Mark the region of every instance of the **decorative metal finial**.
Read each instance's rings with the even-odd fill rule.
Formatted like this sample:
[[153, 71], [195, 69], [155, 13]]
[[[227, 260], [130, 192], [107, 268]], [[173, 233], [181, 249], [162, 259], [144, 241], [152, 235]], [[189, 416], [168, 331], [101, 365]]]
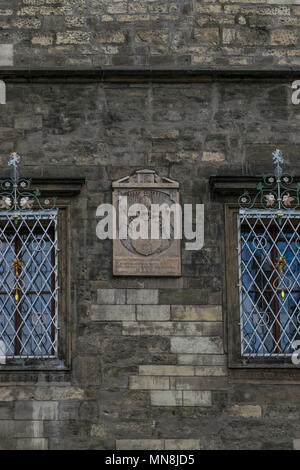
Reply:
[[17, 167], [18, 163], [19, 165], [20, 160], [20, 156], [15, 152], [13, 152], [10, 156], [8, 163], [8, 166], [12, 166]]
[[238, 201], [241, 209], [265, 209], [269, 210], [280, 211], [277, 215], [279, 218], [283, 216], [282, 210], [297, 209], [300, 205], [300, 182], [293, 186], [293, 174], [283, 173], [282, 165], [284, 164], [284, 157], [280, 149], [277, 148], [272, 154], [275, 167], [273, 175], [265, 175], [262, 182], [259, 183], [256, 188], [259, 191], [252, 197], [247, 190], [240, 196]]
[[283, 165], [284, 161], [284, 157], [280, 149], [276, 149], [272, 154], [273, 156], [273, 160], [276, 165], [279, 165], [281, 162]]
[[[56, 198], [46, 199], [42, 202], [39, 198], [41, 194], [37, 187], [34, 191], [30, 190], [31, 183], [31, 179], [19, 178], [17, 167], [21, 158], [15, 151], [10, 156], [8, 163], [8, 166], [12, 167], [12, 177], [0, 181], [0, 211], [8, 211], [13, 212], [37, 210], [52, 210], [55, 206]], [[18, 217], [17, 213], [14, 217]]]

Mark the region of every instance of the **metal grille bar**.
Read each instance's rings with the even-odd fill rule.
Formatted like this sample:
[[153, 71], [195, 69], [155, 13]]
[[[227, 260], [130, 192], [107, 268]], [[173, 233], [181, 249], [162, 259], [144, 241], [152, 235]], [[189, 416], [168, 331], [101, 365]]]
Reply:
[[58, 213], [57, 209], [41, 211], [0, 211], [0, 357], [15, 358], [52, 358], [57, 357], [58, 321], [58, 278], [57, 217]]
[[300, 213], [296, 210], [278, 214], [272, 210], [240, 209], [238, 217], [238, 246], [241, 347], [241, 355], [248, 357], [284, 357], [291, 356], [293, 352], [292, 344], [296, 339], [300, 339], [300, 260], [299, 256], [300, 240]]

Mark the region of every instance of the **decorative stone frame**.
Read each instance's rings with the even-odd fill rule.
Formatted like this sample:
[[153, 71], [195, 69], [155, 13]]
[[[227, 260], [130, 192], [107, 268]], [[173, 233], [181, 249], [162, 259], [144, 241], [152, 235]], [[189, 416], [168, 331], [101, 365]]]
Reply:
[[225, 350], [228, 354], [228, 365], [231, 377], [238, 380], [250, 379], [259, 382], [271, 381], [277, 383], [281, 380], [286, 380], [290, 383], [295, 380], [295, 384], [300, 382], [300, 371], [299, 366], [293, 364], [290, 358], [268, 358], [264, 357], [258, 358], [250, 358], [242, 357], [240, 353], [241, 349], [240, 322], [240, 313], [238, 279], [238, 259], [237, 252], [238, 237], [237, 216], [240, 210], [236, 199], [247, 189], [250, 193], [255, 190], [260, 178], [254, 177], [211, 177], [210, 183], [214, 196], [218, 198], [218, 201], [224, 203], [224, 245], [225, 270], [223, 307], [224, 317], [224, 342]]
[[10, 373], [24, 371], [32, 372], [45, 371], [69, 371], [71, 367], [71, 349], [72, 339], [71, 316], [71, 243], [70, 235], [71, 229], [70, 215], [72, 202], [72, 198], [76, 195], [80, 193], [81, 187], [84, 183], [85, 179], [74, 179], [66, 180], [52, 179], [42, 180], [34, 179], [32, 183], [32, 188], [39, 187], [43, 197], [57, 197], [56, 206], [58, 209], [58, 223], [57, 227], [58, 247], [58, 283], [59, 287], [58, 306], [58, 322], [60, 327], [58, 337], [58, 358], [34, 359], [8, 359], [6, 364], [0, 364], [0, 378], [6, 371]]
[[[177, 277], [181, 276], [181, 239], [171, 238], [168, 246], [164, 247], [155, 245], [157, 240], [159, 244], [167, 241], [162, 239], [154, 240], [150, 239], [146, 240], [135, 240], [148, 252], [138, 251], [136, 247], [125, 246], [124, 242], [119, 237], [119, 209], [118, 202], [120, 196], [131, 197], [137, 202], [141, 202], [145, 205], [155, 203], [159, 205], [162, 203], [179, 204], [179, 183], [170, 179], [165, 177], [161, 177], [153, 170], [144, 169], [135, 171], [133, 175], [125, 177], [112, 183], [113, 193], [112, 197], [117, 219], [116, 234], [116, 239], [113, 240], [113, 274], [116, 276], [173, 276]], [[143, 202], [145, 197], [147, 202]]]

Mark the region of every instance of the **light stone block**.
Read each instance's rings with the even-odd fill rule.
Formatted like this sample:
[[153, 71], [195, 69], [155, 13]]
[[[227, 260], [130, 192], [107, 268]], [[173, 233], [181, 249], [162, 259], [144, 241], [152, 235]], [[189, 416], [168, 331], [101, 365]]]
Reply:
[[222, 321], [222, 307], [219, 305], [206, 306], [192, 305], [171, 305], [171, 316], [172, 320], [179, 321], [200, 321], [215, 322]]
[[150, 394], [151, 405], [154, 406], [182, 406], [182, 392], [180, 391], [151, 391]]
[[170, 318], [170, 305], [137, 305], [137, 320], [140, 321], [168, 321]]
[[165, 442], [165, 450], [199, 450], [200, 448], [200, 441], [197, 439], [166, 439]]
[[212, 395], [210, 391], [183, 391], [183, 406], [211, 406], [212, 404]]
[[131, 305], [92, 305], [91, 312], [91, 320], [94, 321], [135, 321], [135, 306]]
[[119, 439], [121, 440], [116, 440], [116, 450], [163, 450], [164, 448], [164, 440], [154, 439]]
[[126, 302], [126, 293], [125, 289], [98, 289], [97, 292], [97, 303], [100, 304], [110, 305], [113, 304], [125, 304]]
[[131, 376], [130, 379], [129, 384], [129, 388], [131, 389], [142, 390], [167, 390], [170, 388], [169, 383], [169, 377], [163, 377], [143, 376], [145, 377], [137, 376]]
[[171, 340], [171, 352], [176, 353], [207, 354], [219, 354], [223, 353], [223, 343], [221, 337], [192, 337], [188, 338], [180, 337], [172, 337]]
[[143, 366], [139, 366], [139, 374], [142, 375], [150, 375], [177, 376], [194, 376], [195, 374], [194, 367], [190, 366], [163, 365], [147, 365]]
[[13, 66], [13, 45], [11, 44], [0, 44], [0, 66]]
[[261, 406], [257, 405], [233, 405], [229, 410], [229, 414], [233, 416], [237, 416], [245, 418], [261, 418], [262, 414]]
[[195, 375], [198, 376], [225, 376], [227, 375], [227, 371], [226, 367], [222, 366], [196, 366], [195, 369]]
[[158, 304], [158, 290], [156, 289], [127, 289], [127, 304]]

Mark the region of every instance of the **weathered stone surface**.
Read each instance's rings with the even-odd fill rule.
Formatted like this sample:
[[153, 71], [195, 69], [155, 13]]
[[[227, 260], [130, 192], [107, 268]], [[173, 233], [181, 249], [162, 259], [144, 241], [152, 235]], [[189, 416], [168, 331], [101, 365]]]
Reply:
[[13, 64], [13, 45], [11, 44], [0, 44], [0, 66], [12, 66]]
[[151, 391], [150, 393], [151, 405], [154, 406], [182, 406], [183, 402], [182, 396], [182, 392], [180, 391]]
[[222, 321], [222, 310], [221, 306], [204, 306], [188, 305], [184, 306], [178, 305], [171, 305], [171, 315], [173, 320], [180, 321]]
[[170, 318], [170, 306], [168, 305], [150, 305], [152, 306], [144, 305], [137, 305], [136, 316], [138, 321], [147, 321], [151, 322], [156, 321], [168, 321]]
[[233, 405], [229, 410], [229, 414], [230, 414], [234, 416], [239, 416], [245, 418], [261, 418], [262, 414], [261, 406], [257, 405]]
[[15, 403], [15, 420], [31, 420], [35, 421], [40, 420], [58, 420], [58, 401], [30, 401], [28, 402], [24, 401], [20, 401]]
[[123, 439], [119, 440], [119, 438], [116, 442], [116, 449], [119, 450], [163, 450], [164, 448], [164, 440], [154, 439], [134, 439], [136, 440], [128, 439]]
[[293, 439], [293, 449], [296, 450], [300, 450], [300, 439]]
[[177, 390], [219, 390], [228, 389], [228, 381], [226, 377], [208, 377], [205, 376], [201, 377], [170, 377], [170, 388]]
[[141, 377], [137, 376], [133, 377], [133, 375], [130, 379], [129, 388], [131, 389], [152, 390], [150, 389], [159, 390], [167, 390], [170, 388], [169, 379], [168, 377], [157, 377], [153, 376]]
[[[15, 52], [14, 62], [18, 66], [52, 66], [56, 65], [71, 66], [102, 65], [106, 66], [119, 65], [127, 67], [146, 65], [154, 66], [162, 64], [183, 69], [191, 63], [203, 66], [219, 65], [223, 66], [264, 67], [263, 58], [271, 44], [278, 48], [271, 61], [275, 68], [282, 65], [281, 54], [285, 56], [285, 49], [290, 51], [297, 46], [296, 40], [299, 30], [297, 18], [299, 14], [298, 0], [269, 0], [263, 4], [253, 0], [237, 0], [229, 2], [192, 3], [181, 0], [176, 4], [169, 5], [168, 0], [160, 0], [142, 3], [121, 1], [113, 2], [89, 3], [88, 9], [83, 3], [70, 0], [48, 4], [36, 3], [20, 3], [16, 0], [12, 0], [0, 9], [0, 25], [5, 34], [3, 38], [4, 43], [9, 39], [9, 46], [13, 45]], [[3, 66], [12, 65], [12, 57], [10, 52], [3, 55], [4, 59]], [[246, 46], [256, 46], [254, 50]]]
[[183, 391], [183, 406], [211, 406], [212, 404], [212, 396], [210, 391]]
[[183, 376], [191, 376], [195, 375], [195, 368], [191, 366], [174, 366], [170, 365], [162, 366], [164, 365], [158, 366], [150, 365], [152, 366], [140, 366], [139, 369], [139, 374], [142, 375], [152, 375]]
[[195, 439], [166, 439], [165, 442], [165, 450], [199, 450], [200, 448], [200, 444], [199, 440]]
[[206, 366], [215, 365], [225, 365], [226, 363], [226, 357], [225, 355], [221, 355], [191, 354], [178, 354], [178, 364], [185, 365], [202, 365]]
[[223, 348], [222, 341], [219, 337], [187, 337], [189, 338], [171, 337], [171, 352], [180, 353], [203, 354], [219, 354], [223, 352]]
[[97, 303], [100, 304], [125, 304], [126, 302], [126, 290], [124, 289], [98, 289], [97, 292]]
[[227, 371], [226, 367], [222, 366], [196, 366], [195, 369], [195, 375], [198, 376], [225, 376], [227, 375]]
[[[136, 171], [134, 175], [128, 176], [112, 183], [113, 191], [113, 204], [116, 215], [116, 236], [113, 240], [113, 274], [120, 276], [181, 276], [181, 259], [180, 240], [175, 235], [175, 221], [171, 226], [171, 215], [169, 215], [169, 236], [164, 236], [164, 221], [167, 217], [161, 208], [168, 207], [171, 213], [172, 206], [179, 203], [179, 183], [159, 175], [153, 170], [145, 169]], [[127, 229], [127, 237], [119, 233], [121, 221], [121, 206], [120, 197], [126, 198], [126, 203], [122, 210], [123, 217], [129, 220], [131, 215], [138, 215], [143, 222], [138, 224], [131, 235], [132, 220]], [[129, 211], [137, 204], [142, 205], [143, 209], [133, 214]], [[144, 301], [135, 303], [157, 303], [147, 299]], [[154, 216], [152, 208], [156, 206], [158, 210]], [[172, 216], [178, 218], [181, 216], [177, 213]], [[164, 218], [162, 223], [160, 217]], [[130, 294], [128, 302], [130, 304]]]
[[31, 437], [38, 438], [43, 437], [43, 421], [7, 420], [0, 420], [0, 438], [16, 438]]
[[130, 322], [123, 322], [123, 334], [137, 335], [180, 336], [193, 336], [222, 335], [222, 325], [220, 322], [216, 323], [210, 322], [163, 322], [165, 323], [157, 322], [140, 322], [136, 323]]
[[158, 290], [152, 289], [127, 289], [127, 304], [157, 304], [158, 302]]
[[[246, 82], [222, 81], [194, 83], [107, 83], [102, 82], [36, 83], [7, 82], [8, 102], [0, 108], [0, 162], [2, 178], [8, 174], [6, 166], [8, 152], [16, 150], [22, 155], [21, 175], [36, 178], [87, 178], [81, 193], [71, 199], [70, 223], [71, 283], [72, 289], [69, 326], [71, 356], [70, 371], [1, 371], [0, 405], [0, 449], [33, 448], [67, 449], [114, 449], [126, 439], [139, 448], [151, 448], [152, 437], [160, 449], [180, 448], [185, 440], [199, 441], [201, 449], [289, 449], [300, 435], [299, 376], [296, 369], [286, 368], [287, 375], [280, 369], [246, 369], [227, 373], [226, 341], [222, 313], [226, 313], [224, 266], [224, 217], [222, 196], [211, 193], [208, 178], [213, 175], [255, 176], [269, 172], [274, 138], [287, 156], [286, 170], [299, 174], [299, 108], [291, 103], [291, 81], [251, 81]], [[189, 252], [182, 247], [182, 276], [178, 278], [134, 277], [117, 278], [112, 275], [112, 244], [110, 240], [100, 241], [96, 236], [96, 210], [99, 204], [111, 201], [111, 182], [148, 165], [160, 174], [180, 182], [182, 203], [205, 203], [205, 248], [197, 252]], [[292, 4], [232, 3], [196, 2], [199, 30], [214, 15], [213, 28], [218, 28], [223, 63], [232, 58], [230, 51], [235, 48], [235, 59], [247, 60], [251, 49], [251, 65], [261, 51], [270, 66], [285, 60], [298, 59], [296, 44], [271, 44], [271, 38], [280, 23], [280, 30], [294, 31], [295, 25], [286, 23], [300, 14]], [[183, 17], [192, 18], [191, 2], [186, 2], [184, 14], [180, 2], [171, 8], [180, 10], [180, 20], [173, 20], [174, 34], [162, 27], [162, 41], [155, 32], [157, 23], [150, 27], [138, 12], [133, 15], [145, 25], [131, 34], [133, 13], [119, 13], [120, 32], [115, 14], [90, 15], [90, 28], [95, 31], [97, 59], [120, 54], [126, 63], [132, 41], [143, 56], [170, 45], [168, 64], [172, 64], [171, 46], [175, 54], [190, 54], [186, 49], [188, 41], [196, 57], [220, 53], [195, 40], [191, 23], [182, 33]], [[56, 44], [56, 33], [66, 34], [65, 8], [48, 2], [47, 8], [61, 8], [54, 16], [46, 9], [42, 21], [44, 33], [34, 27], [37, 22], [25, 21], [26, 27], [18, 29], [22, 41], [14, 45], [16, 64], [39, 61], [42, 53], [47, 65], [81, 64], [92, 59], [88, 53], [90, 44]], [[0, 10], [0, 24], [15, 38], [11, 23], [16, 10], [6, 3]], [[67, 14], [70, 31], [81, 30], [79, 0]], [[151, 17], [150, 8], [166, 7], [165, 2], [148, 2], [146, 16]], [[203, 160], [204, 152], [224, 155], [222, 160]], [[41, 9], [41, 3], [25, 0], [22, 7]], [[263, 35], [250, 33], [257, 23], [267, 30]], [[36, 17], [24, 9], [18, 17], [23, 20]], [[224, 13], [227, 23], [215, 26]], [[227, 33], [224, 29], [236, 30], [236, 38]], [[90, 1], [90, 5], [98, 11], [99, 2]], [[31, 43], [30, 57], [23, 54]], [[112, 38], [116, 43], [99, 42]]]
[[131, 321], [135, 320], [135, 306], [131, 305], [118, 305], [120, 306], [112, 305], [93, 305], [91, 311], [91, 317], [92, 321]]
[[48, 450], [49, 446], [48, 441], [48, 439], [42, 438], [20, 438], [22, 439], [17, 439], [16, 448], [18, 450]]

